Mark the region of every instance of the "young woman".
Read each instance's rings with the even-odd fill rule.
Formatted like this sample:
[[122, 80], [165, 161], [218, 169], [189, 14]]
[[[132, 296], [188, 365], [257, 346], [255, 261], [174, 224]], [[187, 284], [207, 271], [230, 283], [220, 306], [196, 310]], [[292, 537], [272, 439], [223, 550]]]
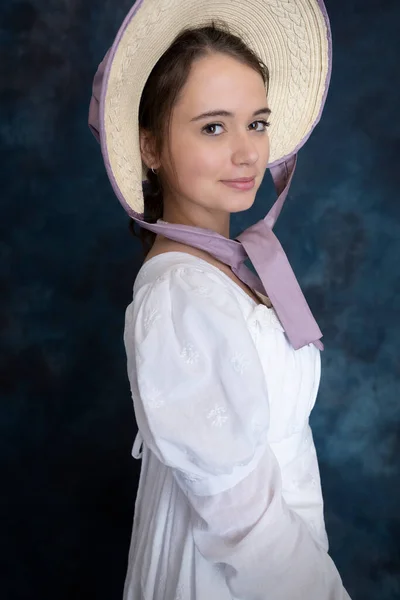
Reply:
[[[284, 161], [285, 173], [273, 171], [282, 203], [295, 165], [286, 149], [295, 150], [319, 118], [330, 70], [319, 66], [310, 31], [320, 30], [330, 41], [326, 15], [318, 2], [271, 1], [269, 15], [267, 2], [151, 2], [137, 4], [128, 16], [95, 79], [90, 122], [93, 131], [100, 136], [107, 169], [117, 195], [133, 219], [141, 225], [147, 256], [135, 282], [133, 300], [126, 312], [125, 342], [130, 382], [139, 431], [132, 454], [142, 462], [124, 596], [124, 600], [349, 600], [328, 550], [317, 458], [308, 419], [316, 399], [320, 375], [320, 335], [295, 286], [270, 227], [277, 215], [269, 214], [260, 227], [230, 241], [230, 215], [251, 208], [267, 167]], [[268, 68], [250, 45], [260, 45], [260, 56], [272, 48], [293, 60], [296, 38], [300, 59], [289, 77], [293, 87], [272, 89], [274, 67], [279, 81], [279, 62], [271, 51], [271, 88]], [[293, 118], [302, 113], [307, 124], [287, 121], [292, 136], [289, 142], [279, 95], [295, 102]], [[246, 256], [251, 256], [259, 278], [239, 267]], [[207, 22], [206, 8], [229, 24]], [[305, 329], [296, 329], [295, 310], [304, 315]], [[296, 74], [307, 79], [300, 92], [294, 82]], [[323, 72], [317, 93], [315, 71]], [[278, 121], [273, 142], [272, 125], [276, 111]], [[266, 248], [263, 261], [253, 247]], [[316, 61], [306, 60], [305, 44]], [[329, 56], [328, 42], [319, 54]], [[238, 247], [242, 260], [232, 259]], [[147, 181], [142, 189], [142, 166]], [[311, 83], [304, 68], [311, 70]]]

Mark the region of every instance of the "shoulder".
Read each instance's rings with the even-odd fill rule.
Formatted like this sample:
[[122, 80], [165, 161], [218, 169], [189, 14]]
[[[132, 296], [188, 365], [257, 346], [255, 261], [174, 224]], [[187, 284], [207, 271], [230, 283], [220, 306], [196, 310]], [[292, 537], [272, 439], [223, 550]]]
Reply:
[[134, 303], [139, 304], [150, 301], [154, 303], [160, 302], [165, 303], [176, 298], [197, 303], [200, 297], [207, 305], [212, 301], [217, 304], [226, 303], [238, 304], [230, 280], [222, 271], [198, 257], [180, 252], [170, 252], [156, 256], [142, 266], [135, 281], [134, 288]]
[[178, 344], [183, 346], [188, 342], [204, 345], [204, 349], [211, 350], [211, 347], [222, 347], [228, 344], [241, 345], [250, 335], [242, 305], [229, 279], [216, 268], [195, 257], [172, 253], [150, 261], [143, 266], [135, 282], [133, 301], [127, 308], [125, 322], [125, 338], [135, 342], [136, 347], [154, 353], [154, 348], [161, 343], [164, 348]]

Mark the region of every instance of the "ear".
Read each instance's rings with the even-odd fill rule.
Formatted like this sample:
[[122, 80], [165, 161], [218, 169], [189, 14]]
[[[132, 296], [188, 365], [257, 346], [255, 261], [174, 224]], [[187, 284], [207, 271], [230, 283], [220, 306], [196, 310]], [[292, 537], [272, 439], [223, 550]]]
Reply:
[[155, 169], [159, 167], [159, 162], [156, 157], [155, 152], [155, 146], [153, 137], [148, 130], [141, 129], [139, 133], [140, 148], [141, 156], [143, 162], [149, 169], [154, 168]]

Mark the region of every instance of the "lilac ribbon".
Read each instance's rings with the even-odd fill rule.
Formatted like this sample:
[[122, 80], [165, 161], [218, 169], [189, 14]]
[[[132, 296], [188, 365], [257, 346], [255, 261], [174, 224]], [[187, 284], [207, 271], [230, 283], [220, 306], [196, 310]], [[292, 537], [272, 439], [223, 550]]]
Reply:
[[[311, 342], [322, 351], [324, 346], [320, 340], [322, 333], [308, 305], [285, 253], [279, 241], [272, 230], [286, 199], [297, 162], [296, 154], [282, 164], [272, 167], [271, 172], [279, 196], [266, 217], [242, 233], [238, 238], [255, 268], [293, 347], [298, 349]], [[237, 267], [232, 269], [241, 280], [246, 276], [244, 270], [248, 268], [242, 263]]]

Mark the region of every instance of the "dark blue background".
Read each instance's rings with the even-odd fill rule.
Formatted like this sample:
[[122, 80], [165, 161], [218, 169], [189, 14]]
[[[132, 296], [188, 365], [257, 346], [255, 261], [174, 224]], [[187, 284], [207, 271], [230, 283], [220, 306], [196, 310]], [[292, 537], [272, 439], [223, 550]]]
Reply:
[[[130, 455], [135, 429], [122, 337], [125, 311], [141, 258], [141, 245], [128, 234], [128, 219], [111, 191], [97, 146], [86, 125], [92, 77], [131, 3], [126, 0], [36, 0], [32, 2], [2, 0], [0, 15], [1, 242], [1, 399], [0, 432], [2, 547], [0, 596], [4, 600], [121, 599], [126, 566], [139, 464]], [[326, 521], [333, 557], [354, 600], [392, 600], [400, 598], [399, 439], [400, 230], [399, 225], [399, 38], [400, 4], [397, 0], [326, 0], [333, 30], [334, 62], [332, 81], [323, 119], [301, 153], [291, 193], [276, 229], [324, 333], [323, 375], [318, 402], [312, 414], [325, 496]], [[270, 181], [267, 177], [253, 210], [234, 219], [234, 234], [263, 216], [272, 199]]]

